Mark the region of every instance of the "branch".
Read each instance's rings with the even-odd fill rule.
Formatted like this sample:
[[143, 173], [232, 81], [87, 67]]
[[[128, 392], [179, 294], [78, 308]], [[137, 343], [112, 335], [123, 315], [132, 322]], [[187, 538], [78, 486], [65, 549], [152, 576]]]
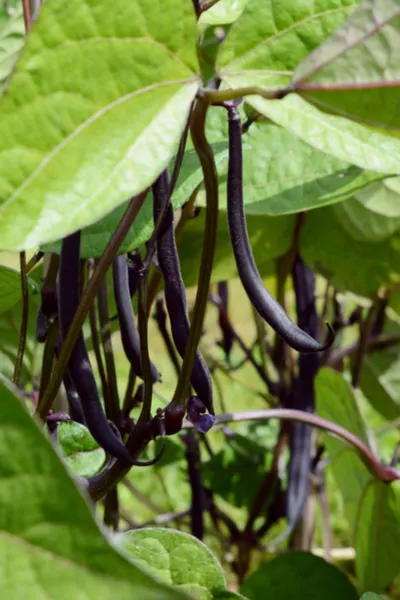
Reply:
[[[400, 480], [400, 471], [392, 467], [382, 465], [372, 452], [370, 448], [352, 433], [339, 425], [316, 415], [299, 410], [278, 408], [278, 409], [257, 410], [223, 414], [217, 416], [215, 425], [221, 425], [233, 422], [237, 422], [267, 420], [275, 418], [285, 421], [296, 421], [311, 425], [325, 432], [338, 437], [345, 441], [356, 450], [359, 456], [371, 473], [378, 479], [386, 483], [390, 483], [396, 480]], [[184, 420], [183, 428], [190, 429], [194, 427], [190, 422]]]

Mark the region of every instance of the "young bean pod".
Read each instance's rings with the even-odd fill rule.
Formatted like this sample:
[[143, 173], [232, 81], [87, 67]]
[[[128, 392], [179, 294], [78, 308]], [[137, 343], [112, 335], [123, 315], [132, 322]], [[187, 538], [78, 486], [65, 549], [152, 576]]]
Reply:
[[[114, 291], [120, 328], [122, 344], [127, 358], [138, 376], [143, 377], [141, 362], [141, 356], [140, 339], [132, 306], [129, 285], [127, 255], [120, 255], [115, 257], [112, 267], [113, 275]], [[151, 362], [151, 373], [153, 382], [160, 381], [160, 377], [155, 365]]]
[[268, 291], [265, 287], [256, 267], [248, 237], [244, 208], [243, 193], [242, 133], [239, 113], [235, 108], [229, 108], [229, 154], [227, 196], [227, 211], [231, 242], [239, 276], [246, 292], [252, 304], [260, 315], [291, 347], [300, 352], [309, 353], [323, 351], [332, 344], [334, 337], [333, 329], [328, 325], [330, 333], [327, 343], [323, 345], [319, 343], [308, 334], [292, 322], [284, 310]]
[[[92, 370], [82, 331], [80, 332], [70, 358], [68, 369], [72, 382], [81, 401], [84, 415], [88, 429], [94, 438], [105, 451], [112, 456], [134, 465], [132, 457], [122, 442], [112, 431], [103, 411], [98, 393], [96, 381]], [[79, 304], [80, 246], [81, 235], [79, 231], [64, 238], [60, 258], [58, 292], [59, 314], [60, 328], [62, 339], [65, 340]]]
[[[186, 293], [181, 273], [179, 259], [174, 232], [174, 221], [172, 204], [169, 205], [157, 239], [157, 252], [159, 267], [163, 276], [165, 286], [164, 290], [166, 305], [170, 320], [173, 339], [179, 354], [183, 359], [189, 337], [190, 325], [187, 312]], [[197, 394], [203, 402], [210, 414], [214, 414], [211, 378], [207, 365], [197, 350], [196, 357], [191, 376], [191, 383]], [[156, 181], [153, 186], [153, 213], [155, 223], [162, 211], [169, 194], [169, 181], [168, 170], [165, 170]]]

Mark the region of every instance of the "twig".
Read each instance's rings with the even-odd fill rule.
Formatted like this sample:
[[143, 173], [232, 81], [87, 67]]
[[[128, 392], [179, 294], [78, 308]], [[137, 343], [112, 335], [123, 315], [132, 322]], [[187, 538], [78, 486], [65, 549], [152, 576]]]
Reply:
[[[232, 422], [253, 421], [269, 420], [274, 418], [286, 421], [299, 421], [317, 428], [325, 432], [341, 438], [356, 450], [361, 459], [373, 475], [378, 479], [386, 483], [390, 483], [400, 479], [400, 471], [391, 467], [383, 466], [374, 455], [369, 447], [352, 433], [339, 425], [314, 414], [305, 412], [300, 410], [279, 408], [277, 409], [270, 409], [238, 412], [219, 415], [216, 418], [216, 425], [220, 425]], [[184, 420], [183, 428], [190, 429], [194, 427], [192, 423]]]
[[28, 274], [33, 270], [43, 257], [45, 253], [41, 251], [37, 251], [31, 258], [28, 262], [26, 268], [26, 274]]
[[22, 296], [22, 314], [20, 332], [19, 342], [13, 377], [13, 381], [16, 386], [20, 386], [20, 380], [24, 354], [27, 335], [29, 312], [29, 292], [26, 271], [26, 254], [24, 251], [20, 253], [20, 272]]
[[100, 331], [105, 359], [107, 375], [107, 395], [105, 398], [105, 406], [107, 418], [117, 424], [120, 415], [119, 396], [118, 392], [117, 377], [112, 342], [109, 316], [108, 303], [107, 280], [105, 276], [101, 284], [98, 296], [98, 306], [100, 325]]

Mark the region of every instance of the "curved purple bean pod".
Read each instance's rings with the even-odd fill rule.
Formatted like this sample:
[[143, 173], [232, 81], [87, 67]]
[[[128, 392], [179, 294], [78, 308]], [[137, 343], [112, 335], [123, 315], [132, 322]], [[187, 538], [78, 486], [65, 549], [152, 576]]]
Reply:
[[333, 329], [328, 323], [329, 334], [327, 343], [323, 345], [318, 342], [294, 323], [291, 320], [283, 308], [267, 290], [258, 271], [252, 252], [248, 237], [244, 208], [243, 193], [243, 173], [241, 124], [239, 112], [233, 106], [229, 111], [229, 156], [227, 190], [227, 213], [231, 242], [239, 276], [250, 301], [260, 315], [291, 347], [300, 352], [309, 353], [323, 351], [331, 345], [335, 336]]

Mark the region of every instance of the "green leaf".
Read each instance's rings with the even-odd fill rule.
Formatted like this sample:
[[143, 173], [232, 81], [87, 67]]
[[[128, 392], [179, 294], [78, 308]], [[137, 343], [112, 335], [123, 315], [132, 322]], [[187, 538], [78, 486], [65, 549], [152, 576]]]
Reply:
[[396, 0], [364, 0], [345, 23], [326, 41], [309, 55], [296, 69], [294, 75], [294, 84], [296, 89], [303, 97], [325, 109], [344, 116], [380, 127], [400, 131], [400, 113], [398, 99], [400, 88], [400, 66], [395, 49], [400, 45], [400, 6]]
[[364, 593], [360, 600], [383, 600], [382, 596], [380, 596], [376, 594], [371, 592]]
[[0, 207], [1, 248], [19, 249], [58, 239], [66, 234], [95, 222], [131, 197], [146, 188], [169, 162], [175, 151], [193, 99], [199, 84], [197, 74], [198, 67], [195, 47], [196, 25], [191, 3], [172, 0], [163, 3], [162, 11], [157, 3], [141, 0], [132, 3], [116, 0], [111, 15], [108, 4], [81, 0], [54, 0], [43, 5], [40, 17], [34, 24], [7, 91], [0, 101]]
[[23, 46], [24, 42], [25, 30], [23, 18], [22, 5], [23, 4], [19, 3], [11, 16], [7, 18], [3, 26], [0, 25], [0, 88], [11, 72], [17, 58], [19, 52]]
[[186, 533], [165, 528], [156, 528], [129, 531], [118, 535], [114, 538], [119, 547], [142, 568], [162, 583], [168, 583], [187, 593], [197, 600], [208, 600], [241, 597], [226, 590], [226, 583], [222, 569], [213, 555], [202, 542]]
[[105, 453], [98, 445], [85, 426], [72, 421], [58, 423], [57, 430], [57, 438], [68, 466], [75, 475], [86, 477], [90, 477], [96, 474], [100, 470], [104, 463], [105, 459]]
[[[331, 462], [331, 468], [343, 497], [345, 513], [350, 524], [356, 550], [356, 567], [358, 580], [363, 590], [371, 589], [378, 592], [385, 588], [400, 571], [400, 557], [398, 550], [400, 543], [400, 523], [398, 498], [395, 493], [395, 486], [398, 482], [389, 485], [373, 478], [365, 466], [352, 450], [344, 447], [342, 443], [327, 435], [325, 442]], [[344, 427], [359, 437], [363, 442], [367, 443], [365, 427], [350, 387], [336, 371], [324, 368], [319, 373], [316, 379], [316, 402], [318, 414]]]
[[[244, 507], [250, 510], [256, 497], [261, 484], [265, 477], [266, 471], [270, 464], [272, 455], [266, 451], [265, 440], [263, 446], [251, 437], [246, 437], [236, 432], [231, 440], [223, 446], [221, 451], [213, 455], [203, 468], [203, 476], [207, 487], [231, 504], [240, 508]], [[270, 428], [269, 438], [276, 440], [276, 427]]]
[[236, 21], [241, 15], [249, 0], [219, 0], [216, 4], [206, 11], [202, 12], [198, 23], [201, 28], [206, 26], [227, 25]]
[[[328, 368], [324, 368], [319, 371], [315, 383], [316, 403], [317, 413], [322, 417], [340, 425], [356, 435], [359, 439], [368, 444], [365, 427], [354, 396], [350, 387], [338, 373]], [[325, 442], [331, 462], [330, 468], [337, 482], [343, 498], [345, 513], [353, 535], [357, 515], [358, 506], [365, 488], [371, 480], [371, 475], [356, 453], [341, 441], [333, 438], [331, 435], [324, 436]]]
[[[112, 234], [115, 230], [125, 211], [128, 203], [124, 203], [102, 219], [83, 230], [81, 242], [81, 258], [95, 258], [101, 256]], [[203, 175], [197, 155], [192, 149], [185, 152], [181, 170], [172, 199], [174, 207], [178, 208], [184, 204], [198, 185], [203, 181]], [[153, 230], [153, 218], [152, 195], [150, 192], [119, 250], [121, 254], [138, 247], [149, 239]], [[227, 142], [213, 143], [214, 156], [218, 171], [226, 170], [227, 160]], [[59, 253], [61, 249], [61, 242], [56, 242], [44, 245], [42, 249], [47, 252], [54, 252]], [[172, 165], [170, 171], [172, 173]]]
[[355, 196], [365, 207], [374, 212], [387, 217], [400, 217], [400, 177], [391, 177], [379, 182], [373, 183], [355, 194]]
[[[46, 437], [20, 401], [4, 383], [0, 383], [0, 475], [2, 480], [0, 501], [1, 507], [0, 515], [2, 570], [0, 588], [2, 597], [22, 600], [28, 597], [34, 600], [62, 600], [66, 598], [95, 598], [99, 600], [131, 600], [136, 597], [145, 600], [177, 600], [186, 596], [154, 581], [110, 546], [92, 516], [92, 511], [70, 477], [64, 465]], [[9, 565], [19, 566], [10, 570]]]
[[361, 375], [360, 386], [364, 394], [375, 409], [387, 419], [392, 420], [400, 417], [400, 359], [398, 349], [394, 348], [391, 348], [370, 354], [365, 357]]
[[364, 491], [357, 519], [355, 541], [357, 574], [359, 583], [362, 590], [372, 590], [379, 592], [385, 589], [400, 572], [400, 531], [399, 498], [393, 488], [393, 484], [389, 485], [379, 481], [371, 481]]
[[245, 72], [250, 79], [254, 73], [258, 76], [264, 72], [266, 76], [276, 80], [289, 81], [291, 73], [300, 62], [304, 58], [341, 24], [352, 11], [357, 1], [346, 0], [340, 7], [335, 0], [324, 0], [322, 9], [321, 4], [289, 0], [251, 0], [240, 18], [232, 27], [221, 48], [218, 59], [219, 73], [225, 81], [229, 77], [233, 78]]
[[353, 197], [338, 205], [334, 206], [335, 213], [343, 229], [355, 240], [369, 243], [382, 241], [388, 238], [400, 228], [400, 217], [394, 218], [391, 216], [382, 215], [369, 209], [355, 197]]
[[0, 265], [0, 313], [9, 309], [21, 298], [21, 284], [19, 272]]
[[[371, 181], [382, 178], [383, 175], [365, 172], [358, 168], [314, 149], [279, 126], [261, 122], [252, 125], [244, 137], [247, 147], [243, 153], [243, 175], [244, 195], [247, 214], [261, 214], [278, 215], [295, 213], [342, 201], [361, 189]], [[220, 208], [226, 209], [226, 177], [220, 180]]]
[[270, 598], [274, 600], [298, 600], [303, 597], [309, 600], [339, 600], [357, 600], [358, 596], [354, 587], [341, 571], [321, 558], [307, 552], [293, 552], [278, 557], [264, 564], [246, 580], [240, 590], [244, 594], [251, 600], [258, 600]]
[[[221, 48], [218, 59], [219, 73], [225, 84], [232, 88], [257, 85], [271, 90], [288, 85], [295, 69], [302, 60], [340, 26], [351, 13], [358, 2], [348, 1], [339, 6], [336, 0], [324, 0], [323, 11], [318, 3], [283, 0], [251, 0], [240, 18], [232, 27]], [[381, 132], [375, 131], [342, 117], [331, 115], [319, 110], [297, 95], [292, 94], [280, 101], [275, 100], [269, 101], [257, 96], [248, 96], [247, 101], [258, 111], [318, 150], [366, 170], [397, 175], [400, 171], [400, 140]]]
[[[247, 219], [247, 224], [249, 236], [257, 266], [262, 276], [270, 275], [273, 270], [270, 262], [286, 252], [290, 247], [295, 221], [295, 217], [289, 215], [278, 217], [272, 217], [249, 215]], [[182, 272], [186, 286], [197, 285], [198, 271], [204, 235], [204, 209], [199, 216], [187, 223], [183, 231], [179, 245], [179, 250]], [[226, 213], [220, 211], [219, 215], [217, 244], [212, 273], [212, 281], [228, 280], [237, 277], [237, 269], [233, 255], [227, 222]]]
[[400, 278], [400, 236], [398, 232], [385, 241], [373, 244], [359, 242], [353, 239], [341, 226], [332, 207], [327, 207], [310, 213], [302, 230], [300, 238], [301, 254], [306, 262], [325, 276], [330, 278], [332, 285], [343, 291], [347, 290], [362, 296], [371, 296], [375, 295], [379, 287], [393, 283]]

